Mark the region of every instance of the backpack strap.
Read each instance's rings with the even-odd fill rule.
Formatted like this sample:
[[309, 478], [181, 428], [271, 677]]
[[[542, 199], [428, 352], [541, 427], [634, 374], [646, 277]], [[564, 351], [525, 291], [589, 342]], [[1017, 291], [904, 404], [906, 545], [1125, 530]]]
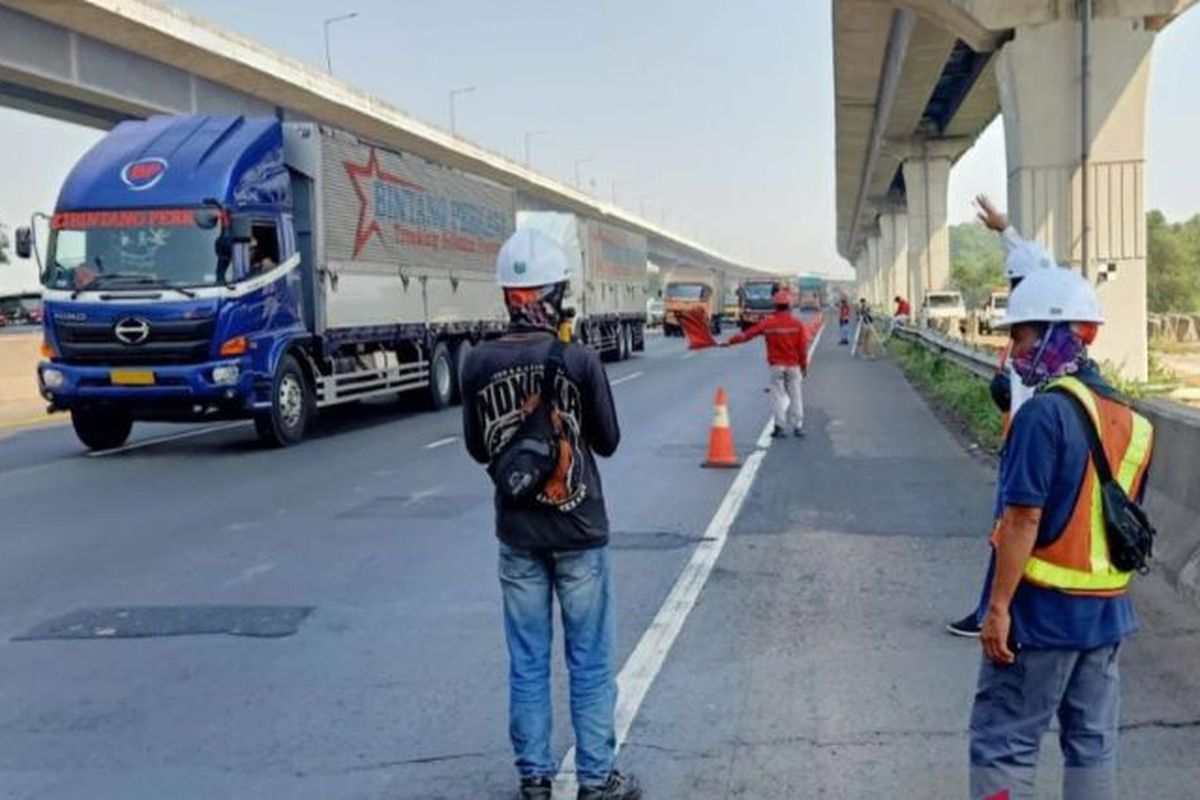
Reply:
[[565, 371], [564, 353], [566, 348], [566, 343], [556, 337], [550, 349], [544, 365], [542, 381], [539, 396], [553, 407], [557, 406], [554, 394], [554, 387], [559, 375]]
[[1084, 429], [1091, 455], [1091, 459], [1102, 485], [1113, 483], [1113, 476], [1107, 455], [1100, 440], [1094, 420], [1079, 398], [1068, 389], [1061, 387], [1052, 387], [1048, 390], [1068, 397]]

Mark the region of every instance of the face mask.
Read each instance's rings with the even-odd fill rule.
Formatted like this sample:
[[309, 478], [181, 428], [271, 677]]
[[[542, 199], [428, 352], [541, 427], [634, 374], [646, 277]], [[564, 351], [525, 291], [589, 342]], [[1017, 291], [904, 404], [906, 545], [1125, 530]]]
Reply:
[[562, 317], [562, 303], [567, 294], [565, 283], [550, 286], [527, 289], [510, 289], [506, 291], [505, 296], [511, 322], [516, 324], [555, 331]]
[[1086, 357], [1086, 346], [1070, 325], [1050, 324], [1032, 348], [1014, 357], [1013, 369], [1026, 387], [1038, 387], [1051, 380], [1078, 372]]

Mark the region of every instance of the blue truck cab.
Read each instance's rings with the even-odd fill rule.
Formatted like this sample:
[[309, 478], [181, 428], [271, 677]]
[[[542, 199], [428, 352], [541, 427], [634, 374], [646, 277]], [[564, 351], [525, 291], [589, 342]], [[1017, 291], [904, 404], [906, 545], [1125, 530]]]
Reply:
[[[64, 182], [52, 217], [42, 272], [44, 291], [44, 359], [38, 366], [39, 385], [52, 410], [69, 411], [78, 437], [92, 449], [109, 449], [125, 442], [134, 421], [254, 418], [263, 437], [281, 445], [300, 438], [312, 398], [298, 357], [312, 334], [305, 320], [302, 278], [294, 228], [292, 179], [284, 162], [283, 129], [279, 120], [221, 116], [165, 116], [121, 123], [80, 159]], [[281, 360], [289, 358], [289, 374], [280, 374]]]

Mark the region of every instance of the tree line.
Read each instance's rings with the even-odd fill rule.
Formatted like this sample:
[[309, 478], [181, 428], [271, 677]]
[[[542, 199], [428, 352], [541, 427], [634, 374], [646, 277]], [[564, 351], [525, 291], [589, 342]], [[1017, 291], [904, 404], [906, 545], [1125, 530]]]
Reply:
[[[1159, 313], [1174, 312], [1193, 313], [1200, 312], [1200, 213], [1183, 222], [1169, 222], [1160, 210], [1152, 210], [1147, 215], [1147, 302], [1149, 311]], [[977, 223], [965, 223], [950, 226], [951, 283], [963, 296], [968, 308], [982, 307], [992, 289], [1006, 287], [1003, 252], [998, 236]]]

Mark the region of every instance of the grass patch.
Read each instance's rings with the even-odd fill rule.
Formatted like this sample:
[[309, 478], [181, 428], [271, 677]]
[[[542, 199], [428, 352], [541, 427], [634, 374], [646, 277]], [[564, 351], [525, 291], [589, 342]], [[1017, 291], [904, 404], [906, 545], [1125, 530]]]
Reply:
[[889, 351], [911, 381], [947, 413], [964, 426], [973, 439], [993, 452], [998, 451], [1002, 442], [1002, 426], [1000, 412], [992, 401], [988, 384], [979, 377], [916, 343], [893, 337], [888, 344]]

